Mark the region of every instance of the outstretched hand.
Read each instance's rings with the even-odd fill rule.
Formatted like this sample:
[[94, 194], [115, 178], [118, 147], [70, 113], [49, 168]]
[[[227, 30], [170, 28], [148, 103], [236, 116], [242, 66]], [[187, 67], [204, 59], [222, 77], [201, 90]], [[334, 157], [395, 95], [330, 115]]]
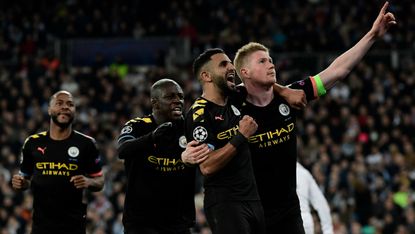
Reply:
[[378, 16], [374, 22], [371, 31], [374, 33], [375, 37], [381, 37], [387, 32], [390, 27], [390, 26], [398, 24], [397, 23], [395, 17], [392, 12], [386, 12], [387, 9], [389, 5], [389, 3], [387, 0], [380, 11]]

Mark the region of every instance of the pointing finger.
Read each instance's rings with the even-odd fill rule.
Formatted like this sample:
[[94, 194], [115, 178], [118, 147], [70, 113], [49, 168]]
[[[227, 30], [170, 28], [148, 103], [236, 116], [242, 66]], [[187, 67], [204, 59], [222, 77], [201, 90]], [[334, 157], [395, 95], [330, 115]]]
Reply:
[[389, 3], [390, 2], [386, 1], [382, 8], [380, 12], [380, 15], [384, 15], [386, 11], [387, 7], [388, 9]]

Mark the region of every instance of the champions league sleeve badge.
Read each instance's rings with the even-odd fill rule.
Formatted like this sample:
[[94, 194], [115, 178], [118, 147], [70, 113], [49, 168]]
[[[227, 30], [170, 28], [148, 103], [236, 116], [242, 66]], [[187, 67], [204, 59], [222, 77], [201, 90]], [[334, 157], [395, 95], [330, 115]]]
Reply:
[[193, 138], [199, 142], [202, 142], [206, 140], [208, 136], [207, 130], [202, 126], [198, 126], [194, 129], [193, 134]]
[[131, 126], [126, 126], [121, 130], [121, 134], [126, 134], [131, 133], [133, 129], [132, 128]]

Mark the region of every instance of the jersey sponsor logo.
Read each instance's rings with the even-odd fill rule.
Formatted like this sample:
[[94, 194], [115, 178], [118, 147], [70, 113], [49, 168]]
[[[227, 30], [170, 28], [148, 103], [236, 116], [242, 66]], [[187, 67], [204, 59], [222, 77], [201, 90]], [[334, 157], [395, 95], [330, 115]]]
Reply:
[[208, 135], [208, 133], [206, 129], [202, 126], [198, 126], [194, 129], [193, 134], [193, 138], [198, 141], [201, 142], [205, 141], [207, 139]]
[[186, 148], [187, 142], [186, 137], [185, 136], [181, 136], [180, 138], [179, 136], [179, 146], [182, 148]]
[[163, 172], [174, 172], [183, 170], [186, 168], [184, 164], [181, 159], [170, 158], [166, 158], [153, 156], [149, 156], [147, 159], [154, 167], [155, 170]]
[[79, 154], [79, 149], [77, 147], [73, 146], [68, 149], [68, 154], [69, 156], [74, 158], [78, 156]]
[[221, 132], [217, 134], [217, 139], [222, 140], [230, 139], [238, 133], [239, 126], [235, 126], [235, 127], [229, 129]]
[[47, 162], [37, 162], [36, 164], [36, 168], [40, 171], [42, 175], [61, 176], [71, 176], [71, 171], [75, 171], [78, 170], [78, 165], [69, 163], [70, 164], [65, 163]]
[[121, 134], [124, 134], [131, 133], [133, 129], [131, 126], [126, 126], [121, 130]]
[[290, 114], [290, 108], [285, 104], [283, 103], [279, 105], [279, 111], [281, 115], [286, 116]]
[[47, 147], [41, 148], [43, 147], [37, 147], [37, 151], [39, 151], [43, 156], [45, 153], [45, 151]]
[[239, 110], [233, 105], [231, 105], [231, 108], [236, 116], [240, 116], [241, 114]]
[[259, 142], [258, 147], [261, 148], [267, 147], [285, 142], [291, 139], [290, 134], [294, 129], [295, 126], [293, 122], [284, 127], [258, 134], [249, 137], [248, 142], [254, 144]]

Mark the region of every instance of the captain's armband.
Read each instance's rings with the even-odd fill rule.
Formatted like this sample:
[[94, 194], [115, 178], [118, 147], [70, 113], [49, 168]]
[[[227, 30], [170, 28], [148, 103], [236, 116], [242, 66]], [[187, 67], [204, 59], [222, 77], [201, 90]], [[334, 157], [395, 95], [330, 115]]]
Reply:
[[319, 75], [317, 75], [313, 77], [314, 80], [316, 85], [317, 93], [318, 97], [325, 95], [327, 91], [326, 90], [322, 81]]

